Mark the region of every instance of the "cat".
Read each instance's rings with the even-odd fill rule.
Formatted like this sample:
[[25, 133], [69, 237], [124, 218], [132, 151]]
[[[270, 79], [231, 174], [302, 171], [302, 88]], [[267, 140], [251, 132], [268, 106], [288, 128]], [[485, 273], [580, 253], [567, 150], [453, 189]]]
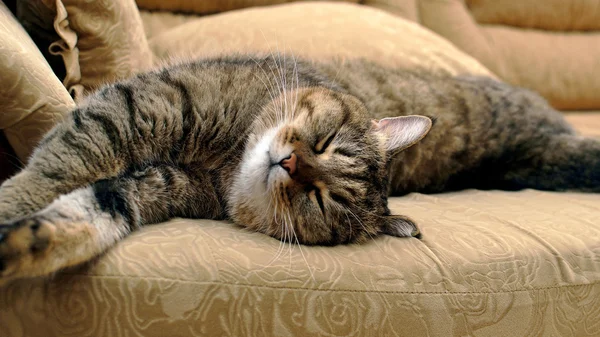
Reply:
[[86, 99], [43, 138], [24, 169], [0, 186], [0, 283], [23, 277], [43, 276], [92, 259], [141, 226], [165, 221], [173, 217], [228, 219], [240, 225], [284, 241], [310, 245], [332, 245], [362, 242], [381, 234], [403, 237], [420, 237], [419, 229], [410, 217], [389, 214], [387, 196], [417, 192], [430, 193], [467, 188], [599, 191], [600, 187], [600, 142], [576, 135], [560, 114], [537, 94], [486, 77], [433, 75], [422, 72], [387, 68], [364, 60], [313, 62], [277, 57], [230, 56], [182, 63], [138, 75], [104, 87]]

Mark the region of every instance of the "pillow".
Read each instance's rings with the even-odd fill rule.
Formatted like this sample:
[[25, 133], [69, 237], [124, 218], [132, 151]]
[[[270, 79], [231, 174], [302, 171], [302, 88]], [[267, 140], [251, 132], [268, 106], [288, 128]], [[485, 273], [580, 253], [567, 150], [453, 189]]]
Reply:
[[[24, 26], [36, 30], [45, 30], [48, 34], [55, 33], [59, 38], [46, 46], [51, 53], [62, 57], [66, 71], [63, 83], [77, 100], [87, 91], [92, 90], [105, 83], [129, 76], [136, 72], [147, 69], [152, 65], [152, 55], [148, 48], [139, 13], [134, 0], [106, 1], [64, 0], [22, 0], [29, 9], [19, 17]], [[49, 15], [54, 18], [52, 25], [40, 26], [30, 25], [35, 19]], [[33, 35], [39, 35], [43, 33], [29, 31]]]
[[450, 74], [468, 73], [494, 76], [473, 58], [461, 52], [446, 40], [415, 23], [372, 7], [348, 3], [320, 2], [296, 2], [288, 4], [244, 9], [203, 17], [177, 26], [151, 38], [148, 43], [159, 61], [179, 57], [207, 57], [235, 53], [252, 52], [256, 53], [285, 52], [311, 59], [342, 58], [364, 58], [393, 67], [418, 68]]
[[[151, 10], [174, 11], [201, 14], [209, 14], [256, 6], [264, 6], [276, 4], [280, 4], [289, 2], [300, 1], [298, 0], [172, 0], [168, 1], [160, 0], [136, 0], [137, 3], [140, 9]], [[362, 0], [337, 0], [340, 1], [359, 2]]]
[[467, 0], [466, 4], [477, 22], [488, 24], [500, 24], [519, 27], [549, 30], [567, 31], [600, 30], [600, 0], [522, 0], [518, 1], [510, 0]]
[[[299, 1], [307, 1], [305, 0], [227, 0], [223, 1], [219, 0], [174, 0], [170, 1], [152, 0], [136, 0], [139, 8], [145, 10], [155, 10], [170, 11], [199, 14], [212, 14], [232, 10], [256, 6], [264, 6]], [[385, 10], [415, 22], [418, 21], [418, 16], [416, 2], [418, 0], [336, 0], [341, 1], [364, 4]]]
[[[41, 137], [59, 120], [74, 107], [74, 102], [56, 76], [34, 43], [6, 6], [0, 1], [0, 80], [3, 84], [0, 89], [2, 99], [0, 101], [0, 128], [4, 133], [15, 153], [21, 161], [25, 162]], [[10, 165], [6, 162], [1, 161], [0, 165]]]
[[[582, 6], [583, 1], [569, 1], [551, 0], [545, 1], [543, 6], [532, 5], [533, 0], [519, 1], [489, 1], [485, 0], [469, 1], [472, 12], [467, 7], [464, 0], [439, 1], [435, 0], [420, 0], [419, 5], [420, 23], [451, 41], [460, 49], [476, 58], [502, 79], [511, 84], [535, 90], [547, 99], [555, 108], [563, 110], [589, 110], [600, 109], [600, 79], [596, 70], [600, 68], [600, 30], [590, 31], [563, 31], [523, 28], [504, 25], [480, 24], [475, 20], [486, 20], [490, 22], [499, 22], [512, 15], [508, 22], [519, 22], [526, 27], [583, 28], [592, 26], [585, 23], [588, 15], [579, 15], [580, 11], [567, 9], [579, 8], [583, 11], [594, 11], [593, 3], [600, 7], [599, 0], [588, 1], [589, 7]], [[557, 15], [566, 17], [560, 20], [553, 20]], [[594, 20], [586, 22], [600, 22], [595, 15]], [[505, 6], [503, 10], [494, 11], [501, 6]], [[579, 21], [578, 26], [569, 24]], [[545, 25], [538, 25], [543, 21]]]

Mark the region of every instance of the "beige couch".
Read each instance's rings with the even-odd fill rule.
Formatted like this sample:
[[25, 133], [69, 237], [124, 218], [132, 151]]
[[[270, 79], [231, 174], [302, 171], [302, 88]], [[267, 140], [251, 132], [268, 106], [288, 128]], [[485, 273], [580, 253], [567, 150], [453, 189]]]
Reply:
[[[15, 282], [0, 289], [0, 336], [330, 336], [600, 336], [600, 196], [593, 194], [534, 192], [466, 191], [436, 195], [413, 194], [389, 200], [392, 211], [416, 218], [423, 232], [423, 240], [382, 237], [363, 245], [328, 247], [281, 246], [278, 241], [224, 222], [180, 219], [141, 229], [92, 263], [57, 275], [50, 280], [39, 279]], [[360, 1], [369, 5], [346, 3], [298, 3], [241, 9], [249, 5], [285, 2], [280, 0], [180, 1], [137, 0], [139, 8], [195, 12], [195, 16], [138, 10], [132, 1], [102, 2], [39, 0], [20, 16], [20, 24], [0, 3], [0, 74], [4, 82], [19, 84], [4, 87], [0, 125], [16, 154], [25, 161], [39, 135], [75, 104], [68, 93], [76, 99], [101, 84], [162, 63], [168, 58], [202, 56], [242, 51], [289, 51], [309, 58], [336, 57], [366, 57], [391, 66], [423, 68], [443, 74], [474, 73], [515, 80], [502, 71], [516, 64], [507, 60], [499, 70], [474, 50], [470, 55], [460, 30], [484, 25], [476, 6], [493, 6], [492, 1], [408, 0]], [[590, 87], [599, 86], [598, 68], [566, 74], [550, 52], [547, 59], [549, 78], [573, 77]], [[599, 135], [600, 127], [596, 114], [569, 114], [584, 133]], [[587, 87], [554, 101], [558, 106], [600, 108], [600, 102], [578, 103]], [[63, 72], [51, 68], [20, 26], [27, 26], [39, 47], [62, 60]], [[419, 21], [450, 39], [445, 39], [422, 26]], [[582, 24], [564, 29], [597, 29]], [[552, 101], [554, 91], [539, 89]], [[50, 33], [35, 35], [36, 29], [46, 29]], [[536, 29], [535, 34], [556, 34]], [[517, 28], [493, 27], [518, 32]]]

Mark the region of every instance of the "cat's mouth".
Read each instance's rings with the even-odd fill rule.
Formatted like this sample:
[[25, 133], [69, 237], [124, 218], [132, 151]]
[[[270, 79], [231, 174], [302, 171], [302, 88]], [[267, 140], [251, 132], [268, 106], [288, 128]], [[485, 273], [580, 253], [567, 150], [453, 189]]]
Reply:
[[291, 158], [293, 154], [287, 155], [272, 156], [270, 152], [267, 152], [268, 166], [265, 177], [265, 185], [269, 188], [275, 184], [281, 183], [291, 179], [290, 175], [292, 172], [292, 168], [289, 162], [289, 158]]

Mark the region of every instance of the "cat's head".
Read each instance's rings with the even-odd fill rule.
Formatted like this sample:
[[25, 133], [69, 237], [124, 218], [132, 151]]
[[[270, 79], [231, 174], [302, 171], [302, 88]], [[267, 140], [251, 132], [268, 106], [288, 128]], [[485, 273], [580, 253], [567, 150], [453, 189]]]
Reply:
[[380, 234], [389, 234], [397, 236], [415, 236], [418, 232], [413, 222], [406, 217], [391, 215], [387, 205], [389, 166], [392, 156], [422, 139], [432, 126], [428, 117], [416, 116], [389, 118], [376, 121], [369, 118], [365, 106], [355, 97], [321, 88], [309, 88], [290, 92], [266, 106], [262, 118], [256, 121], [232, 187], [229, 200], [230, 214], [236, 223], [283, 240], [305, 244], [331, 245], [363, 241]]

